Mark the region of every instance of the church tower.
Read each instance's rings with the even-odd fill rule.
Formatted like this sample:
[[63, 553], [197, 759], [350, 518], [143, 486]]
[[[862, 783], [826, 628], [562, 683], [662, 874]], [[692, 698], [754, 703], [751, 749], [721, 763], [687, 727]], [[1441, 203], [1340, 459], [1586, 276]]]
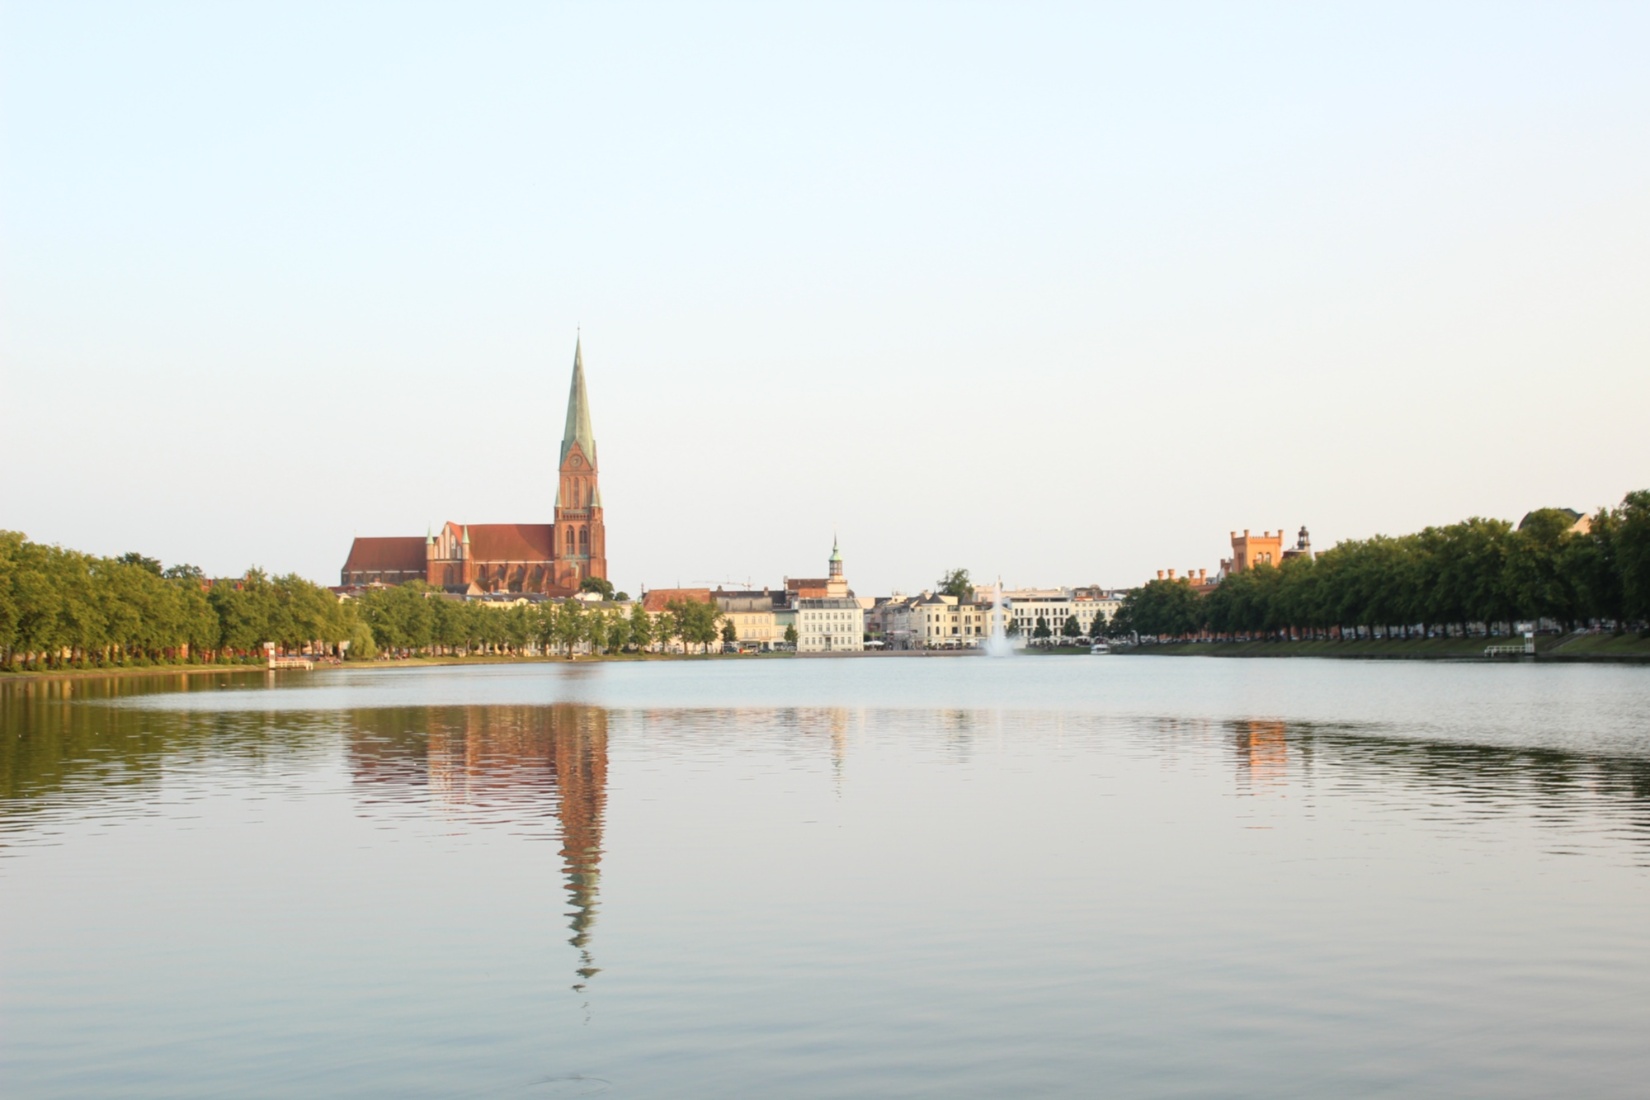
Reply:
[[597, 452], [592, 427], [582, 359], [582, 341], [577, 341], [563, 438], [560, 449], [558, 486], [553, 527], [556, 588], [576, 592], [584, 579], [591, 577], [607, 579], [604, 520], [599, 483]]

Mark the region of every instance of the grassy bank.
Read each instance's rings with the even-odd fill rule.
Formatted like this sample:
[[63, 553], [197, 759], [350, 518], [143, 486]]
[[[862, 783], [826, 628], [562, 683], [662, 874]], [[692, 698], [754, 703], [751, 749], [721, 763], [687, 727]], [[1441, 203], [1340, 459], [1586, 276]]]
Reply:
[[[1497, 638], [1417, 638], [1413, 639], [1370, 639], [1339, 641], [1280, 641], [1177, 643], [1118, 648], [1115, 652], [1138, 655], [1238, 657], [1307, 657], [1377, 659], [1483, 659], [1487, 645], [1517, 644], [1519, 639]], [[1650, 640], [1631, 635], [1574, 635], [1561, 637], [1543, 636], [1536, 638], [1536, 659], [1558, 661], [1650, 661]]]

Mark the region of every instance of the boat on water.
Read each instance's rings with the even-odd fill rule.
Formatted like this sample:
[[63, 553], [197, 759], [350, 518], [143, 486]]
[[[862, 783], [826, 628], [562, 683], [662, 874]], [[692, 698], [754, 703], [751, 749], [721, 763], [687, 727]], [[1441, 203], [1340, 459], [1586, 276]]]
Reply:
[[1107, 654], [1111, 652], [1109, 645], [1105, 641], [1100, 641], [1092, 644], [1090, 648], [1090, 653], [1096, 655]]

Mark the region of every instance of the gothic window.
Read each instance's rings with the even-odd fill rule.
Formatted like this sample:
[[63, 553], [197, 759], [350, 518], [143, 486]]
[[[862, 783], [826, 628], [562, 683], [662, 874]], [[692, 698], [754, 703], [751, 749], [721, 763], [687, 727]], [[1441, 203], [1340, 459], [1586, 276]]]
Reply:
[[582, 553], [588, 553], [589, 549], [589, 544], [588, 529], [580, 526], [579, 535], [580, 549]]
[[566, 530], [567, 553], [572, 554], [575, 550], [575, 534], [573, 528], [569, 527]]

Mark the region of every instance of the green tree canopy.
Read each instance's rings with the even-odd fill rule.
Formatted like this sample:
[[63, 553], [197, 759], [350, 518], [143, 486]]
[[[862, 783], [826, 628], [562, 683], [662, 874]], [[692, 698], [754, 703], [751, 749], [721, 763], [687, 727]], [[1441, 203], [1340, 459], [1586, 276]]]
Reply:
[[124, 564], [132, 565], [158, 576], [164, 575], [160, 560], [135, 552], [128, 552], [115, 559]]
[[645, 651], [657, 638], [652, 617], [646, 610], [642, 603], [639, 601], [632, 605], [629, 620], [629, 643], [639, 651]]
[[955, 597], [960, 602], [968, 602], [973, 599], [974, 590], [968, 570], [963, 568], [953, 568], [944, 573], [938, 583], [937, 590], [939, 594]]
[[615, 598], [614, 586], [606, 578], [592, 577], [585, 577], [580, 584], [580, 591], [599, 594], [605, 600], [611, 600]]

